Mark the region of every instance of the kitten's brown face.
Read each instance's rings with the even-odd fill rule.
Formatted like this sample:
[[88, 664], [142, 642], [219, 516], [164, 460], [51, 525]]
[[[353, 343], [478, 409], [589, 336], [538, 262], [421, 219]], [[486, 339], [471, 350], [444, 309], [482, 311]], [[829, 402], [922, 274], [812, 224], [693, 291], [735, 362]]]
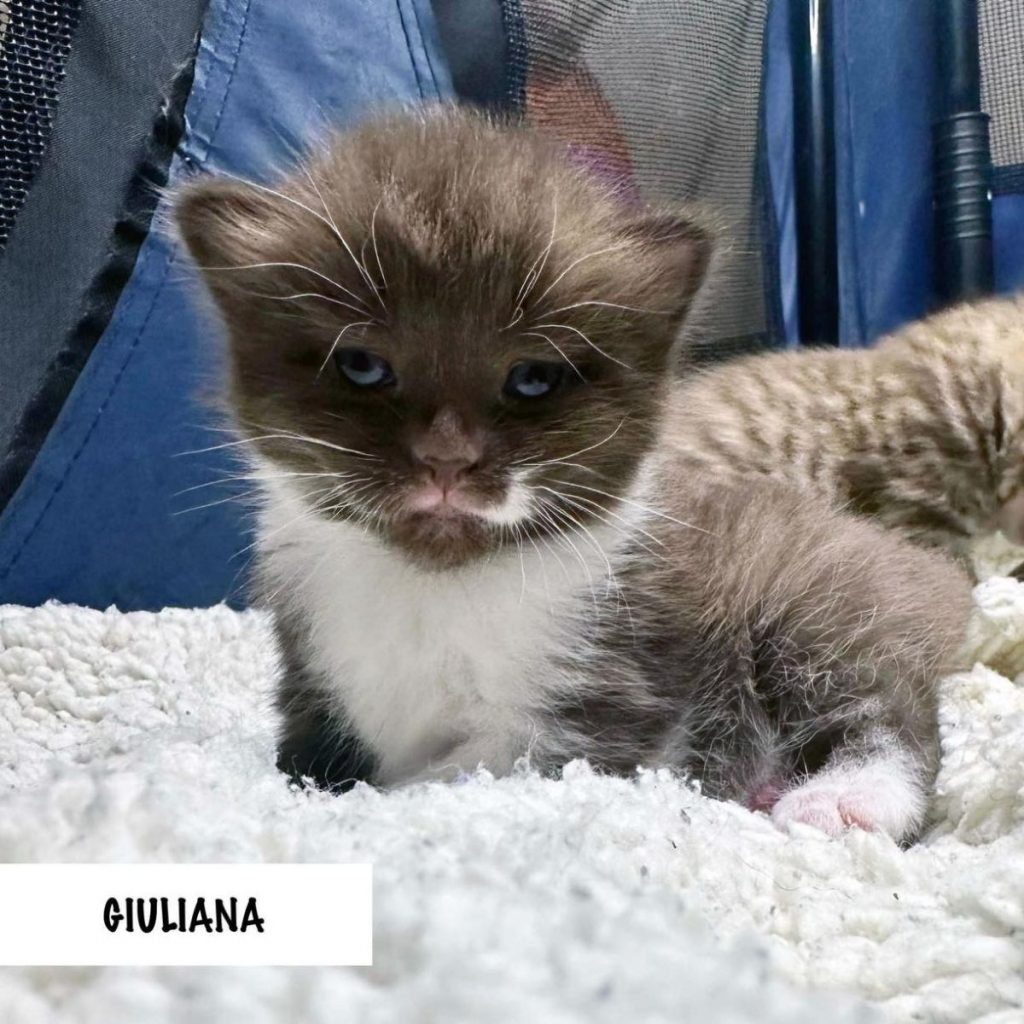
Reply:
[[307, 168], [269, 190], [230, 181], [199, 182], [185, 191], [178, 208], [178, 222], [228, 326], [231, 370], [228, 397], [237, 422], [263, 466], [322, 516], [359, 521], [421, 563], [436, 567], [456, 566], [505, 544], [528, 543], [579, 523], [616, 522], [618, 499], [629, 486], [657, 431], [673, 339], [708, 259], [708, 237], [685, 216], [624, 209], [564, 162], [551, 145], [522, 130], [495, 127], [471, 114], [451, 113], [391, 119], [340, 138]]

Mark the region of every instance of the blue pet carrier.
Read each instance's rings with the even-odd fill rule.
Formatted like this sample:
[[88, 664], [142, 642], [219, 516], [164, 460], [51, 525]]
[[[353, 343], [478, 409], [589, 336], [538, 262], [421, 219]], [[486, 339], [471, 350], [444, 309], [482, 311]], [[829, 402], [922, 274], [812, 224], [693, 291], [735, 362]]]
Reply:
[[857, 346], [945, 301], [1024, 285], [1024, 5], [1015, 0], [570, 0], [288, 0], [0, 0], [0, 601], [34, 604], [50, 599], [135, 610], [242, 600], [248, 540], [244, 510], [223, 488], [202, 486], [234, 473], [214, 420], [199, 397], [217, 372], [216, 329], [194, 311], [194, 278], [162, 214], [166, 187], [197, 173], [223, 171], [263, 180], [285, 167], [329, 125], [347, 125], [390, 105], [453, 100], [519, 109], [529, 120], [633, 177], [642, 195], [712, 202], [729, 224], [733, 242], [719, 278], [704, 298], [702, 358], [805, 341]]

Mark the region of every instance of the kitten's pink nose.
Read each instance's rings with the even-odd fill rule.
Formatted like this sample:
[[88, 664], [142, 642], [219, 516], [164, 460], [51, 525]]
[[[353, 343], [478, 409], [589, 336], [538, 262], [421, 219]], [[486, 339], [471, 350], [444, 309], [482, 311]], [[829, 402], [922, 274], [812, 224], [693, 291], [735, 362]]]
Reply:
[[483, 453], [483, 445], [477, 433], [467, 430], [455, 413], [445, 409], [436, 416], [425, 433], [414, 441], [411, 447], [414, 458], [428, 469], [434, 482], [445, 490], [452, 488], [480, 461]]
[[428, 467], [432, 480], [445, 491], [452, 489], [472, 468], [477, 460], [470, 461], [463, 459], [449, 460], [435, 459], [427, 457], [419, 460]]

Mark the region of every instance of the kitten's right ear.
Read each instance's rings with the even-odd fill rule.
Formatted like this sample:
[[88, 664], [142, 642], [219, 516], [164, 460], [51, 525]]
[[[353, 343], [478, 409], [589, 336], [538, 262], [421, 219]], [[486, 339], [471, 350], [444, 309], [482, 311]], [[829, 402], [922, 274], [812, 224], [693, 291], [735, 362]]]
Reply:
[[644, 266], [644, 287], [652, 291], [651, 303], [669, 311], [677, 321], [682, 319], [705, 278], [713, 255], [714, 231], [710, 218], [688, 208], [678, 210], [646, 211], [630, 220], [627, 226], [629, 235], [641, 244], [646, 258]]
[[174, 205], [175, 219], [181, 236], [211, 289], [218, 297], [235, 282], [236, 275], [217, 272], [227, 268], [239, 268], [268, 259], [273, 240], [279, 236], [284, 220], [281, 200], [251, 184], [221, 179], [209, 179], [190, 183], [180, 190]]

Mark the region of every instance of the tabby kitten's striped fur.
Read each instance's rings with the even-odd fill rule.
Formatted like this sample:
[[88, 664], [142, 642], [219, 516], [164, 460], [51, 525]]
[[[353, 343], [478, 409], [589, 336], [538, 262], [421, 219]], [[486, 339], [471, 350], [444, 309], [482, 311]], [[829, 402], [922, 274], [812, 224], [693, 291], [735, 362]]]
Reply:
[[836, 503], [897, 529], [919, 544], [942, 547], [966, 563], [971, 538], [1000, 529], [1011, 542], [1024, 544], [1024, 295], [958, 306], [902, 328], [868, 350], [815, 349], [747, 357], [688, 378], [672, 408], [668, 438], [688, 466], [723, 478], [767, 476], [811, 486]]

